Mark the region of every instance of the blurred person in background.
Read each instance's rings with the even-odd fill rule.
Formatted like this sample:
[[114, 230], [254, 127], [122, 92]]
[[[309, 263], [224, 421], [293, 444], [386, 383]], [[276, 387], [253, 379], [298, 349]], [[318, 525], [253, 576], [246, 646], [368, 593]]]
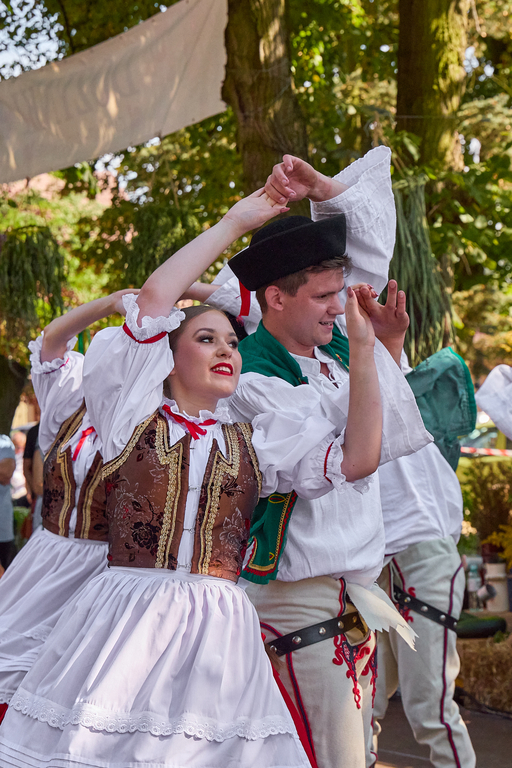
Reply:
[[21, 431], [17, 431], [13, 433], [11, 438], [15, 448], [15, 469], [11, 479], [11, 496], [14, 506], [27, 507], [31, 506], [27, 491], [26, 482], [24, 474], [24, 455], [27, 439], [26, 435]]
[[32, 482], [34, 452], [38, 443], [39, 421], [27, 432], [25, 448], [23, 456], [23, 469], [28, 497], [33, 501], [32, 497], [33, 493], [33, 480]]
[[32, 468], [32, 534], [42, 527], [42, 515], [43, 487], [44, 455], [37, 440], [33, 457]]
[[13, 508], [10, 485], [12, 477], [16, 467], [16, 458], [15, 447], [10, 438], [6, 435], [0, 435], [0, 563], [4, 571], [12, 561], [16, 553], [14, 541]]

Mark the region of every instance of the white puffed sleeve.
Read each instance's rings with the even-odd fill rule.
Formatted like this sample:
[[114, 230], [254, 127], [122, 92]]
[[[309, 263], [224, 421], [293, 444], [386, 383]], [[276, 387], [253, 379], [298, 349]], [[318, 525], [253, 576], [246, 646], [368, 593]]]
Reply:
[[486, 378], [483, 384], [476, 393], [475, 397], [477, 404], [492, 420], [497, 427], [501, 431], [510, 439], [512, 439], [512, 368], [504, 363], [495, 367]]
[[[350, 188], [336, 197], [326, 201], [311, 204], [312, 217], [315, 221], [344, 213], [346, 217], [347, 231], [347, 252], [352, 261], [352, 270], [346, 281], [347, 286], [362, 282], [370, 283], [379, 294], [387, 284], [389, 264], [393, 255], [396, 231], [396, 213], [390, 173], [391, 152], [389, 148], [381, 146], [373, 149], [339, 173], [334, 178]], [[345, 304], [346, 294], [343, 290], [341, 298]]]
[[[222, 281], [217, 289], [211, 295], [206, 303], [222, 311], [228, 312], [238, 318], [241, 308], [241, 303], [240, 286], [239, 282], [227, 264], [219, 274], [222, 275]], [[260, 306], [256, 298], [255, 292], [251, 292], [251, 299], [249, 315], [242, 318], [245, 330], [248, 335], [254, 333], [257, 328], [262, 316]]]
[[301, 497], [307, 499], [319, 498], [334, 489], [340, 491], [346, 485], [364, 492], [370, 483], [368, 479], [348, 484], [341, 470], [343, 437], [338, 426], [326, 417], [320, 406], [321, 394], [310, 387], [294, 387], [278, 378], [266, 377], [256, 374], [246, 374], [241, 377], [241, 381], [234, 396], [230, 400], [231, 411], [240, 420], [251, 420], [254, 431], [252, 440], [258, 459], [263, 479], [262, 497], [274, 492], [289, 493], [292, 489]]
[[57, 358], [51, 361], [41, 362], [41, 354], [44, 335], [44, 331], [36, 340], [29, 343], [32, 383], [41, 411], [41, 416], [39, 432], [39, 443], [43, 453], [47, 452], [53, 443], [63, 422], [71, 416], [80, 406], [84, 397], [82, 384], [83, 364], [84, 358], [82, 354], [72, 351], [77, 341], [75, 336], [67, 342], [66, 351], [63, 358]]
[[126, 312], [125, 326], [108, 328], [96, 334], [85, 356], [84, 371], [84, 389], [87, 408], [102, 442], [104, 460], [108, 461], [119, 455], [129, 441], [135, 427], [156, 411], [162, 402], [163, 383], [173, 368], [173, 356], [169, 347], [167, 334], [179, 326], [184, 317], [184, 313], [174, 308], [168, 317], [143, 317], [142, 328], [138, 326], [139, 307], [134, 294], [122, 296]]

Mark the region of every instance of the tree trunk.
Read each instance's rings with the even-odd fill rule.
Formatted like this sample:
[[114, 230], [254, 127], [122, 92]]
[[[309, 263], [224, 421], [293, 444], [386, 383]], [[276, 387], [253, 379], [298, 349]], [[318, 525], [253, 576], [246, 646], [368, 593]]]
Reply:
[[18, 363], [0, 354], [0, 434], [9, 434], [16, 409], [19, 403], [21, 394], [27, 380], [27, 370]]
[[[249, 193], [264, 185], [273, 165], [282, 160], [283, 154], [288, 153], [307, 159], [307, 136], [306, 127], [294, 91], [290, 67], [289, 34], [286, 13], [286, 0], [228, 0], [229, 19], [225, 35], [227, 54], [226, 76], [222, 91], [223, 98], [233, 109], [237, 123], [237, 142], [243, 165], [245, 192]], [[304, 212], [309, 212], [309, 205], [304, 201]], [[295, 205], [292, 213], [300, 213]]]
[[445, 168], [462, 170], [463, 158], [457, 132], [457, 114], [464, 90], [466, 74], [463, 65], [464, 54], [467, 46], [467, 36], [469, 0], [399, 0], [399, 16], [400, 20], [398, 54], [397, 97], [397, 131], [405, 130], [421, 137], [421, 161], [426, 164], [440, 164]]

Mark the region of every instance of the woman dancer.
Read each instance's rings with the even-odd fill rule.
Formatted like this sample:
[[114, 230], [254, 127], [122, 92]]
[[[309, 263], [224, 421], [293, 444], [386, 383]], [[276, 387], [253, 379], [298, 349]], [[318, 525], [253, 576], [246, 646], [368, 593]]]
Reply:
[[[345, 456], [340, 426], [305, 414], [254, 423], [253, 449], [250, 424], [231, 424], [228, 409], [218, 401], [234, 393], [241, 365], [236, 336], [224, 314], [207, 307], [192, 308], [185, 314], [172, 308], [181, 293], [233, 240], [271, 218], [276, 213], [260, 190], [239, 203], [217, 224], [171, 258], [149, 278], [138, 297], [124, 297], [127, 314], [124, 329], [111, 328], [97, 334], [87, 353], [84, 382], [87, 405], [104, 444], [111, 569], [92, 580], [61, 618], [37, 662], [14, 697], [0, 733], [0, 760], [3, 766], [145, 768], [264, 768], [309, 765], [276, 684], [261, 641], [258, 617], [242, 589], [237, 586], [252, 511], [260, 492], [296, 490], [307, 496], [318, 496], [362, 473], [347, 446], [364, 443], [376, 466], [380, 455], [380, 398], [375, 367], [358, 370], [357, 353], [352, 371], [361, 383], [350, 404], [361, 415], [359, 425], [348, 416]], [[347, 312], [354, 348], [374, 345], [372, 329], [351, 292]], [[326, 474], [325, 463], [329, 451], [340, 458]], [[170, 388], [172, 399], [163, 396], [163, 384]]]
[[104, 570], [107, 564], [107, 534], [105, 512], [105, 489], [100, 477], [102, 463], [99, 440], [84, 406], [82, 382], [83, 355], [72, 351], [77, 341], [75, 335], [92, 323], [115, 312], [123, 312], [122, 297], [124, 290], [77, 308], [51, 322], [36, 341], [30, 342], [32, 383], [42, 412], [38, 443], [46, 455], [42, 514], [44, 527], [35, 533], [17, 556], [0, 581], [0, 701], [2, 718], [13, 694], [36, 659], [44, 642], [67, 604], [89, 579]]

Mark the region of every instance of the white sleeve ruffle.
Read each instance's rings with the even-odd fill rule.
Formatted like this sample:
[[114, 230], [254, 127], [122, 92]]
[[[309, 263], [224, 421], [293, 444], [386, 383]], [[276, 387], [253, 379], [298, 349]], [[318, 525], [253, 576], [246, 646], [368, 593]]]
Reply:
[[328, 452], [325, 464], [325, 475], [331, 482], [336, 491], [341, 492], [345, 492], [349, 487], [362, 494], [367, 493], [374, 479], [373, 475], [358, 480], [347, 484], [346, 476], [341, 473], [341, 465], [344, 456], [343, 449], [345, 429], [343, 433], [333, 441]]
[[47, 374], [58, 370], [67, 363], [68, 359], [78, 340], [76, 336], [67, 341], [66, 348], [66, 355], [62, 358], [57, 358], [51, 361], [42, 362], [41, 359], [42, 346], [44, 337], [44, 331], [34, 340], [29, 342], [28, 347], [30, 354], [31, 373], [33, 377], [36, 374]]
[[67, 420], [81, 405], [84, 397], [82, 385], [83, 367], [84, 358], [82, 354], [73, 351], [77, 338], [73, 338], [67, 342], [66, 353], [64, 357], [55, 359], [50, 362], [41, 362], [41, 355], [44, 333], [35, 340], [29, 343], [32, 382], [41, 412], [39, 435], [39, 443], [43, 453], [47, 452], [54, 441], [63, 422]]
[[[211, 295], [206, 303], [222, 311], [228, 312], [238, 318], [241, 308], [241, 300], [239, 282], [237, 278], [234, 276], [221, 284], [219, 288]], [[255, 292], [251, 292], [251, 302], [249, 315], [242, 318], [245, 330], [249, 335], [255, 332], [262, 317], [260, 306], [256, 298]]]
[[134, 295], [125, 295], [124, 301], [127, 312], [126, 325], [132, 336], [122, 327], [107, 328], [95, 335], [85, 357], [84, 374], [84, 388], [87, 407], [93, 423], [102, 441], [104, 462], [117, 457], [129, 441], [135, 428], [157, 410], [162, 401], [163, 383], [174, 367], [173, 356], [169, 346], [167, 333], [179, 326], [184, 314], [174, 308], [168, 317], [144, 318], [142, 329], [137, 325], [138, 311]]
[[[347, 252], [352, 261], [352, 270], [346, 281], [346, 286], [362, 282], [370, 283], [379, 294], [387, 284], [389, 264], [393, 255], [396, 231], [396, 213], [390, 174], [391, 150], [382, 146], [373, 149], [339, 173], [335, 178], [350, 188], [331, 200], [311, 204], [311, 208], [313, 221], [345, 213], [347, 225]], [[341, 299], [346, 302], [346, 294]]]
[[148, 316], [143, 317], [139, 327], [138, 321], [140, 308], [136, 301], [138, 295], [132, 294], [125, 294], [122, 298], [126, 314], [125, 323], [138, 342], [146, 341], [163, 332], [169, 333], [177, 328], [185, 318], [184, 313], [176, 308], [172, 309], [168, 317], [161, 316], [156, 318]]

